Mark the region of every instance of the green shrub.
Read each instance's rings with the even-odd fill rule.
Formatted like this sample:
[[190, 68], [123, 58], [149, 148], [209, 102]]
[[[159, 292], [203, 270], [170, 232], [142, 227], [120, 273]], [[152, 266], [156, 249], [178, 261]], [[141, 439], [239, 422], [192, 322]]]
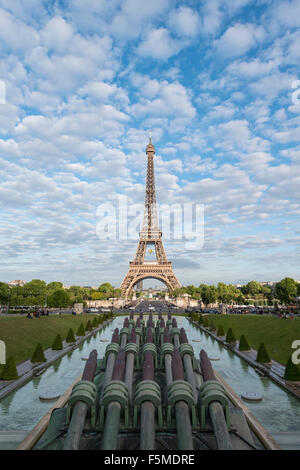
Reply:
[[44, 355], [43, 349], [41, 343], [38, 343], [33, 354], [32, 359], [31, 357], [31, 362], [36, 363], [42, 362], [46, 362], [46, 359]]
[[240, 339], [239, 346], [239, 350], [242, 351], [249, 351], [251, 348], [247, 340], [245, 335], [243, 334]]
[[16, 367], [15, 362], [13, 357], [9, 357], [6, 363], [3, 368], [1, 375], [1, 379], [4, 380], [14, 380], [18, 378], [17, 368]]
[[98, 326], [99, 322], [98, 324], [98, 319], [99, 318], [95, 317], [92, 324], [93, 328], [99, 327]]
[[219, 337], [225, 336], [225, 334], [222, 324], [219, 324], [217, 332], [217, 336], [221, 336]]
[[81, 323], [79, 327], [77, 332], [77, 336], [85, 336], [85, 331], [83, 323]]
[[212, 323], [211, 321], [210, 326], [210, 331], [212, 332], [216, 331], [216, 327], [213, 321]]
[[54, 340], [53, 344], [52, 345], [52, 350], [61, 350], [63, 349], [63, 345], [62, 340], [60, 335], [58, 334]]
[[203, 315], [201, 314], [200, 313], [198, 323], [201, 324], [203, 324], [204, 319], [203, 321]]
[[203, 326], [206, 327], [206, 328], [210, 326], [208, 318], [205, 316], [204, 317], [203, 322]]
[[90, 320], [89, 319], [85, 328], [85, 331], [91, 331], [93, 328]]
[[226, 342], [229, 343], [235, 343], [236, 341], [235, 335], [234, 334], [232, 328], [229, 328], [229, 329], [226, 336]]
[[262, 342], [259, 347], [257, 355], [256, 361], [262, 363], [270, 363], [271, 361], [271, 360], [265, 346], [263, 342]]
[[76, 341], [73, 330], [74, 329], [70, 328], [67, 335], [66, 340], [67, 343], [74, 343]]
[[288, 381], [300, 381], [300, 366], [293, 363], [292, 361], [292, 357], [290, 356], [287, 363], [285, 370], [284, 379]]

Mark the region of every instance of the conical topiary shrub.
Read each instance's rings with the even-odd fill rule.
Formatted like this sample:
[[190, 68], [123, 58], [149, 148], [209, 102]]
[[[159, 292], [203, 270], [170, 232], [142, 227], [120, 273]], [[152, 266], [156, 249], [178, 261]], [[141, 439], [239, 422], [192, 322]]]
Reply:
[[203, 326], [207, 328], [207, 327], [211, 326], [209, 324], [209, 321], [207, 317], [205, 316], [203, 320]]
[[76, 341], [73, 330], [74, 329], [70, 328], [66, 338], [66, 342], [68, 343], [72, 343]]
[[262, 363], [270, 363], [271, 361], [270, 357], [269, 356], [265, 346], [263, 342], [262, 342], [259, 347], [257, 355], [256, 361]]
[[92, 324], [93, 328], [99, 327], [98, 326], [98, 319], [99, 318], [95, 317]]
[[211, 328], [209, 328], [211, 332], [212, 332], [216, 331], [216, 327], [214, 323], [215, 322], [211, 322], [210, 327]]
[[77, 336], [85, 336], [85, 331], [83, 323], [81, 323], [79, 327], [77, 332]]
[[300, 382], [300, 365], [298, 365], [294, 364], [292, 360], [292, 356], [290, 356], [287, 363], [284, 376], [284, 379], [288, 381], [295, 381]]
[[203, 316], [204, 315], [200, 314], [198, 323], [201, 324], [203, 324]]
[[232, 329], [230, 327], [229, 329], [226, 336], [226, 342], [229, 343], [236, 343], [236, 339]]
[[0, 379], [1, 378], [3, 380], [14, 380], [18, 378], [18, 374], [15, 362], [13, 357], [9, 357], [6, 363], [3, 368]]
[[243, 334], [240, 339], [239, 346], [239, 350], [242, 351], [249, 351], [251, 348], [247, 340], [245, 335]]
[[226, 335], [225, 334], [222, 324], [219, 324], [217, 331], [217, 336], [218, 336], [222, 337]]
[[31, 357], [31, 362], [34, 363], [46, 362], [46, 359], [44, 355], [43, 349], [41, 343], [38, 343], [33, 354], [32, 359]]
[[63, 345], [62, 340], [60, 335], [58, 334], [54, 340], [53, 344], [52, 345], [52, 350], [61, 350], [63, 349]]
[[90, 320], [89, 319], [85, 328], [86, 331], [91, 331], [93, 328]]

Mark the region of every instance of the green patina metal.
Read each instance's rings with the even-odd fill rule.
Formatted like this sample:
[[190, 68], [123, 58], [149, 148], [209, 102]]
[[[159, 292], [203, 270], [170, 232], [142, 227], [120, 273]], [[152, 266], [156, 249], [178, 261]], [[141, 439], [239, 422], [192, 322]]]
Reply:
[[83, 380], [74, 385], [72, 390], [71, 395], [68, 401], [68, 406], [66, 420], [67, 425], [70, 421], [74, 405], [78, 402], [83, 402], [87, 404], [88, 408], [88, 414], [90, 417], [90, 422], [92, 427], [95, 427], [96, 421], [96, 401], [98, 389], [96, 384], [92, 382]]
[[174, 407], [178, 401], [184, 401], [188, 405], [191, 412], [192, 422], [192, 427], [195, 428], [197, 427], [196, 409], [195, 408], [193, 391], [190, 383], [182, 380], [177, 380], [168, 386], [168, 397], [167, 420], [167, 424], [170, 425], [172, 418], [172, 412], [174, 409]]
[[120, 348], [119, 344], [115, 343], [110, 343], [107, 347], [105, 353], [105, 359], [104, 368], [106, 365], [107, 358], [110, 353], [115, 353], [113, 354], [117, 355], [120, 349]]
[[110, 403], [115, 402], [119, 403], [124, 414], [125, 423], [125, 427], [129, 427], [129, 407], [128, 390], [127, 386], [124, 382], [120, 381], [111, 381], [104, 389], [100, 408], [99, 425], [100, 429], [103, 428], [104, 424], [105, 411]]
[[131, 353], [132, 353], [135, 355], [136, 367], [139, 368], [139, 348], [137, 344], [135, 343], [127, 343], [125, 347], [125, 350], [126, 354]]
[[230, 420], [229, 401], [227, 397], [226, 392], [223, 386], [219, 381], [210, 380], [203, 383], [199, 389], [199, 393], [197, 406], [200, 414], [200, 419], [201, 427], [205, 427], [207, 419], [209, 415], [208, 409], [210, 404], [214, 402], [218, 402], [222, 405], [225, 416], [228, 429], [230, 429]]
[[124, 334], [128, 335], [127, 336], [127, 338], [130, 333], [130, 331], [128, 327], [123, 327], [120, 331], [120, 335], [121, 339]]
[[134, 409], [133, 426], [137, 427], [138, 414], [140, 409], [141, 404], [146, 401], [152, 402], [157, 411], [158, 424], [159, 428], [163, 426], [163, 418], [162, 411], [161, 394], [160, 387], [158, 383], [154, 381], [145, 380], [138, 383], [135, 394], [134, 405]]
[[146, 351], [150, 351], [152, 353], [156, 369], [158, 366], [158, 357], [157, 348], [155, 344], [151, 343], [146, 343], [143, 345], [142, 352], [142, 357], [143, 359]]
[[[182, 368], [188, 368], [183, 356], [190, 355], [193, 367], [188, 369], [190, 374], [194, 372], [198, 384], [202, 382], [203, 377], [200, 371], [200, 361], [196, 359], [192, 345], [186, 342], [179, 345], [180, 337], [180, 329], [172, 325], [172, 318], [166, 322], [170, 335], [167, 339], [172, 342], [160, 343], [166, 329], [160, 326], [160, 320], [156, 322], [156, 328], [151, 327], [153, 342], [145, 342], [147, 329], [144, 322], [140, 317], [138, 327], [133, 319], [129, 319], [121, 329], [117, 341], [107, 345], [103, 359], [97, 359], [96, 373], [92, 382], [83, 380], [74, 386], [66, 407], [59, 413], [52, 414], [49, 426], [44, 438], [35, 448], [63, 449], [75, 404], [82, 401], [87, 405], [88, 409], [82, 431], [84, 438], [81, 444], [89, 443], [87, 448], [101, 449], [104, 441], [104, 448], [108, 448], [111, 438], [113, 449], [137, 449], [139, 445], [138, 436], [155, 435], [154, 449], [166, 449], [160, 446], [160, 438], [165, 446], [170, 445], [170, 450], [178, 444], [180, 450], [191, 437], [191, 448], [201, 449], [201, 432], [205, 442], [205, 436], [212, 435], [215, 431], [209, 410], [211, 404], [219, 403], [218, 420], [220, 416], [224, 425], [223, 429], [230, 429], [230, 410], [233, 406], [228, 399], [224, 386], [218, 380], [208, 380], [196, 388], [184, 378], [190, 377], [186, 371], [177, 376], [173, 361], [176, 354]], [[107, 359], [110, 354], [115, 355], [117, 367], [121, 352], [123, 356], [123, 364], [127, 366], [128, 354], [134, 354], [135, 359], [133, 373], [129, 376], [124, 373], [121, 380], [111, 380], [112, 375], [104, 382], [103, 378], [114, 372], [108, 367]], [[140, 348], [135, 342], [125, 343], [133, 327], [139, 339]], [[152, 367], [152, 372], [146, 376], [147, 367]], [[142, 431], [139, 426], [144, 418]], [[217, 446], [216, 441], [212, 440], [212, 446]], [[175, 350], [178, 345], [179, 355]], [[175, 381], [174, 377], [183, 378]], [[149, 351], [153, 357], [145, 353]], [[75, 409], [73, 415], [76, 419]], [[167, 354], [168, 360], [164, 361]], [[128, 381], [128, 387], [124, 381]]]
[[194, 353], [194, 351], [192, 346], [188, 343], [184, 343], [180, 345], [179, 350], [181, 356], [182, 358], [185, 354], [189, 354], [193, 359]]
[[163, 366], [164, 358], [166, 354], [168, 354], [172, 355], [174, 349], [174, 345], [171, 343], [164, 343], [160, 351], [160, 361], [161, 369]]

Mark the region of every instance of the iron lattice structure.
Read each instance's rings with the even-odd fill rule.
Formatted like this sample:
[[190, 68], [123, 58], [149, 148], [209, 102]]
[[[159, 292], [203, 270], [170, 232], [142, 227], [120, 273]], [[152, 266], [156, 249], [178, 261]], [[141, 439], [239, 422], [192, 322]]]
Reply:
[[[146, 152], [148, 160], [147, 165], [145, 205], [143, 224], [140, 233], [139, 241], [134, 261], [130, 262], [129, 269], [121, 285], [122, 295], [127, 299], [135, 285], [140, 281], [149, 278], [154, 278], [160, 280], [166, 285], [170, 292], [181, 286], [173, 271], [172, 262], [169, 262], [166, 256], [162, 240], [162, 233], [159, 228], [156, 200], [154, 168], [154, 160], [155, 150], [150, 137], [150, 141], [146, 148]], [[156, 261], [144, 261], [148, 244], [155, 248]]]

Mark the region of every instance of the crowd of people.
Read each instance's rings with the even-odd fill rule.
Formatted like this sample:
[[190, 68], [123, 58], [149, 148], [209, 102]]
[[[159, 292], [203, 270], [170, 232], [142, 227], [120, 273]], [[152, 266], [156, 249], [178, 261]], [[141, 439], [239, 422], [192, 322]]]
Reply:
[[48, 316], [49, 314], [49, 310], [43, 309], [37, 309], [32, 312], [32, 314], [31, 316], [31, 312], [28, 312], [26, 316], [26, 318], [32, 319], [33, 317], [36, 318], [40, 318], [42, 316]]

